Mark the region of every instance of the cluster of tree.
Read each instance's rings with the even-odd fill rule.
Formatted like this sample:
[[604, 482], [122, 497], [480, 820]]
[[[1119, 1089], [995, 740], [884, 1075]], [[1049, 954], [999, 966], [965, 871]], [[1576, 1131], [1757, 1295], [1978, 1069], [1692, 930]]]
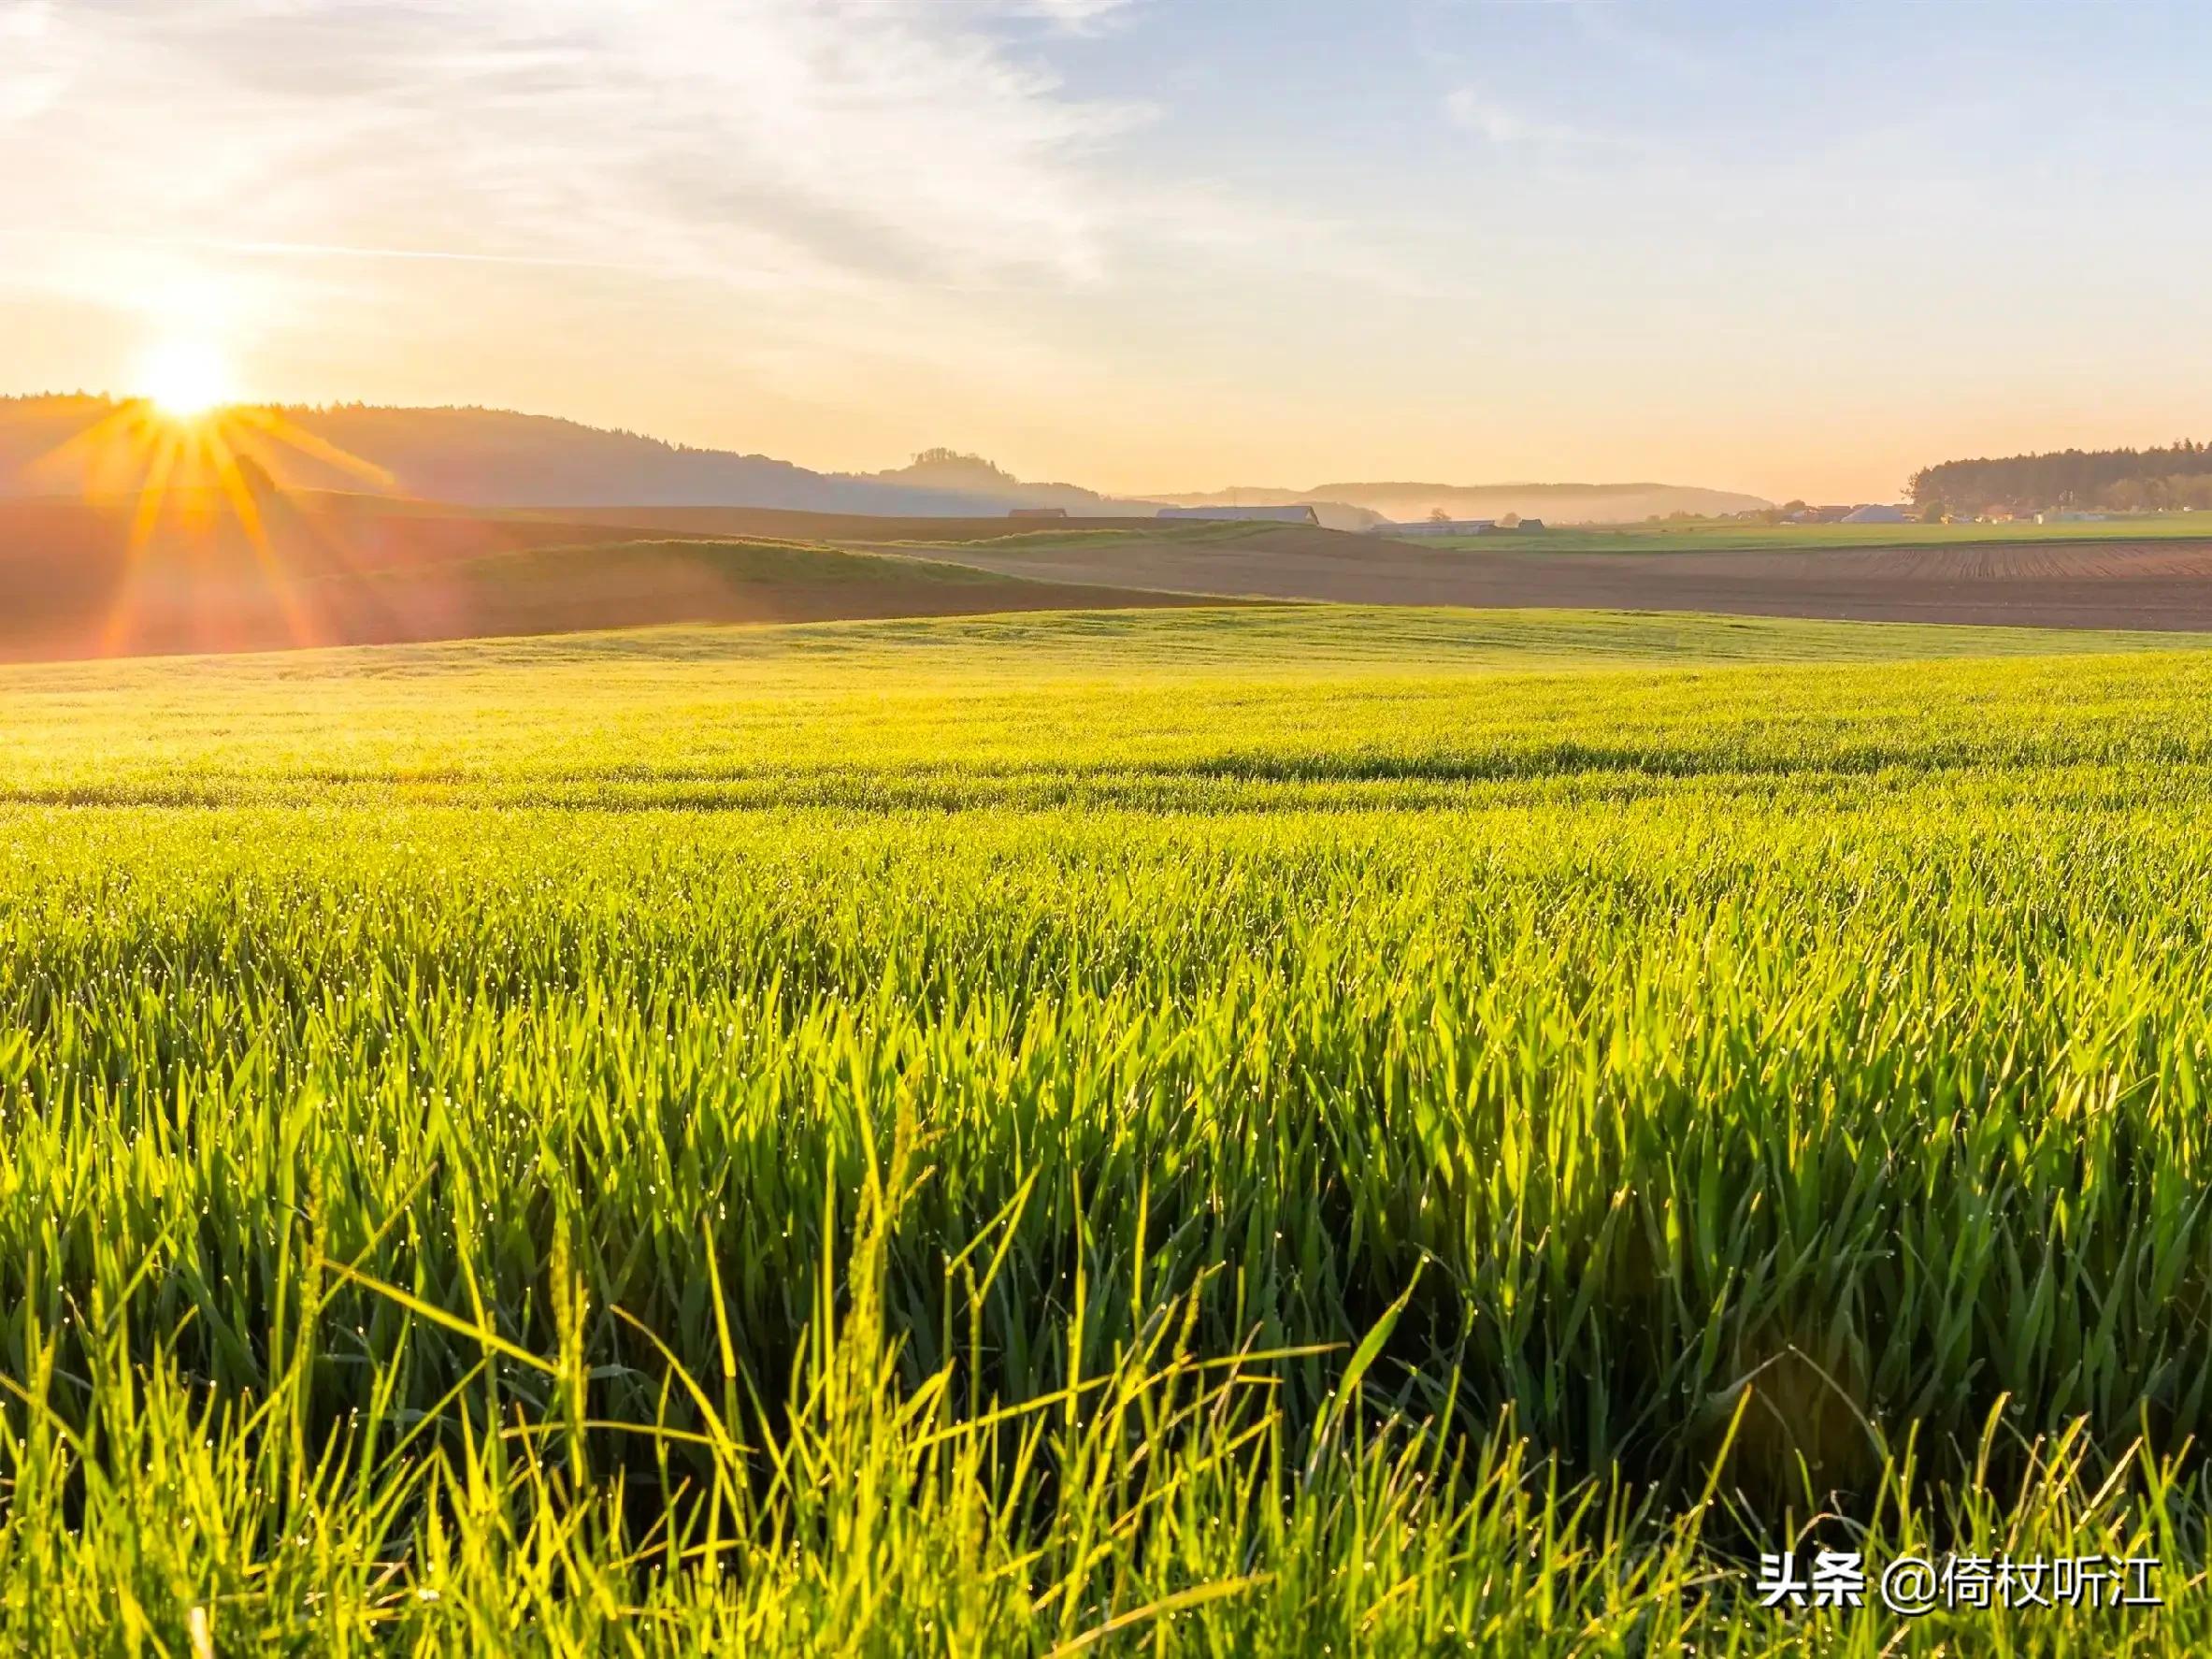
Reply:
[[2183, 440], [2167, 448], [2060, 452], [2021, 456], [1947, 461], [1915, 473], [1908, 485], [1915, 503], [1925, 511], [1980, 514], [1993, 508], [2018, 513], [2052, 508], [2131, 512], [2212, 507], [2212, 445]]
[[1786, 503], [1731, 513], [1696, 513], [1679, 509], [1662, 515], [1653, 512], [1643, 522], [1651, 525], [1676, 523], [1717, 523], [1737, 522], [1773, 526], [1780, 524], [1793, 515], [1807, 510], [1808, 504], [1801, 498], [1793, 498]]
[[[1014, 484], [1019, 482], [1003, 469], [980, 455], [942, 446], [923, 449], [914, 454], [909, 466], [897, 471], [897, 475], [915, 475], [931, 472], [949, 472], [976, 476], [1006, 484]], [[891, 471], [876, 474], [880, 477], [895, 476]]]

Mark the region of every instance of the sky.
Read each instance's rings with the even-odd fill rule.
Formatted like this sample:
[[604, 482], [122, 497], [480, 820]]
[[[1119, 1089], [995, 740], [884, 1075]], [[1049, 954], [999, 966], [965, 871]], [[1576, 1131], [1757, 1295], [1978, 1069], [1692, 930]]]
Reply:
[[1021, 475], [1125, 492], [1357, 480], [1673, 482], [1821, 500], [1892, 499], [1916, 466], [1955, 456], [2211, 436], [2212, 337], [2199, 288], [2212, 252], [2212, 7], [2180, 4], [1479, 4], [1465, 0], [0, 0], [0, 391], [136, 390], [149, 362], [182, 348], [216, 353], [242, 397], [506, 406], [844, 470], [893, 466], [931, 444], [981, 452]]

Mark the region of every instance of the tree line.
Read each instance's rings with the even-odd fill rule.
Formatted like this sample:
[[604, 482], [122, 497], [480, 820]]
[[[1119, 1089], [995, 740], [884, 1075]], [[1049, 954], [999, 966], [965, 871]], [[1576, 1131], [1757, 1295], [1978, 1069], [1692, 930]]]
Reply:
[[2063, 451], [2035, 454], [1946, 461], [1919, 470], [1908, 482], [1912, 500], [1923, 510], [1980, 514], [1995, 508], [2018, 513], [2054, 508], [2134, 512], [2186, 508], [2212, 509], [2212, 445], [2184, 439], [2165, 448]]

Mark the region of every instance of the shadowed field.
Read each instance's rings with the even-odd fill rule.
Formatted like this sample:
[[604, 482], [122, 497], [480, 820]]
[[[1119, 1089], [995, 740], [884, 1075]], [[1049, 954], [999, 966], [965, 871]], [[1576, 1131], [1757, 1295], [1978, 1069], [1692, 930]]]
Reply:
[[1308, 531], [1280, 543], [1228, 538], [1194, 544], [1074, 540], [1002, 548], [987, 542], [945, 546], [939, 555], [985, 569], [1058, 581], [1115, 584], [1166, 590], [1356, 603], [1628, 609], [1983, 626], [2212, 630], [2212, 541], [2176, 538], [2132, 541], [2092, 537], [1918, 546], [1819, 547], [1798, 550], [1559, 552], [1532, 538], [1528, 544], [1484, 541], [1462, 547]]
[[0, 501], [1, 659], [165, 654], [550, 633], [683, 623], [769, 623], [1281, 600], [1363, 605], [1633, 611], [2049, 628], [2212, 631], [2212, 544], [2178, 537], [2132, 541], [2096, 535], [1928, 546], [1683, 549], [1658, 536], [1630, 539], [1635, 552], [1568, 552], [1558, 544], [1438, 546], [1284, 525], [1136, 520], [885, 519], [726, 508], [578, 509], [576, 514], [466, 510], [377, 496], [263, 493], [247, 527], [231, 502], [182, 492], [145, 517], [136, 499]]
[[2132, 517], [2117, 515], [2095, 521], [1854, 524], [1837, 522], [1798, 525], [1702, 520], [1611, 525], [1558, 525], [1522, 536], [1417, 539], [1429, 545], [1458, 548], [1528, 546], [1554, 552], [1685, 552], [1809, 551], [1841, 549], [1969, 547], [1978, 545], [2102, 542], [2202, 541], [2212, 540], [2212, 513], [2177, 512]]
[[678, 534], [870, 543], [970, 541], [1067, 529], [1112, 530], [1150, 537], [1163, 533], [1161, 522], [1151, 518], [1111, 518], [1043, 521], [1013, 519], [1005, 514], [970, 518], [920, 516], [901, 517], [737, 506], [656, 507], [588, 506], [572, 508], [522, 510], [510, 516]]
[[237, 650], [552, 632], [676, 622], [775, 622], [1190, 602], [1084, 583], [1047, 583], [919, 557], [888, 558], [855, 550], [661, 531], [649, 541], [629, 540], [609, 527], [363, 496], [265, 494], [245, 508], [221, 497], [179, 492], [150, 515], [137, 499], [0, 501], [0, 657], [29, 658]]
[[1039, 580], [1157, 591], [1364, 604], [1643, 610], [1998, 627], [2212, 630], [2212, 541], [2185, 517], [2132, 526], [2097, 524], [2013, 527], [1831, 526], [1787, 530], [1762, 527], [1546, 532], [1520, 541], [1487, 539], [1462, 543], [1401, 541], [1291, 526], [1226, 523], [1166, 526], [1148, 520], [1074, 520], [1048, 525], [1002, 520], [883, 520], [724, 509], [579, 510], [604, 522], [699, 533], [794, 535], [895, 553], [918, 554]]

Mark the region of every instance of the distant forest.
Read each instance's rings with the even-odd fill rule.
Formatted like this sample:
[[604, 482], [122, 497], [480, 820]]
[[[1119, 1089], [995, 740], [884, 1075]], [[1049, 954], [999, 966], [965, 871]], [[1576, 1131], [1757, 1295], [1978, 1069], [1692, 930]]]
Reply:
[[2167, 448], [2060, 452], [2020, 456], [1948, 461], [1921, 469], [1908, 484], [1915, 503], [1924, 510], [1979, 513], [1995, 507], [2017, 512], [2056, 508], [2136, 512], [2189, 508], [2212, 510], [2212, 445], [2183, 440]]

